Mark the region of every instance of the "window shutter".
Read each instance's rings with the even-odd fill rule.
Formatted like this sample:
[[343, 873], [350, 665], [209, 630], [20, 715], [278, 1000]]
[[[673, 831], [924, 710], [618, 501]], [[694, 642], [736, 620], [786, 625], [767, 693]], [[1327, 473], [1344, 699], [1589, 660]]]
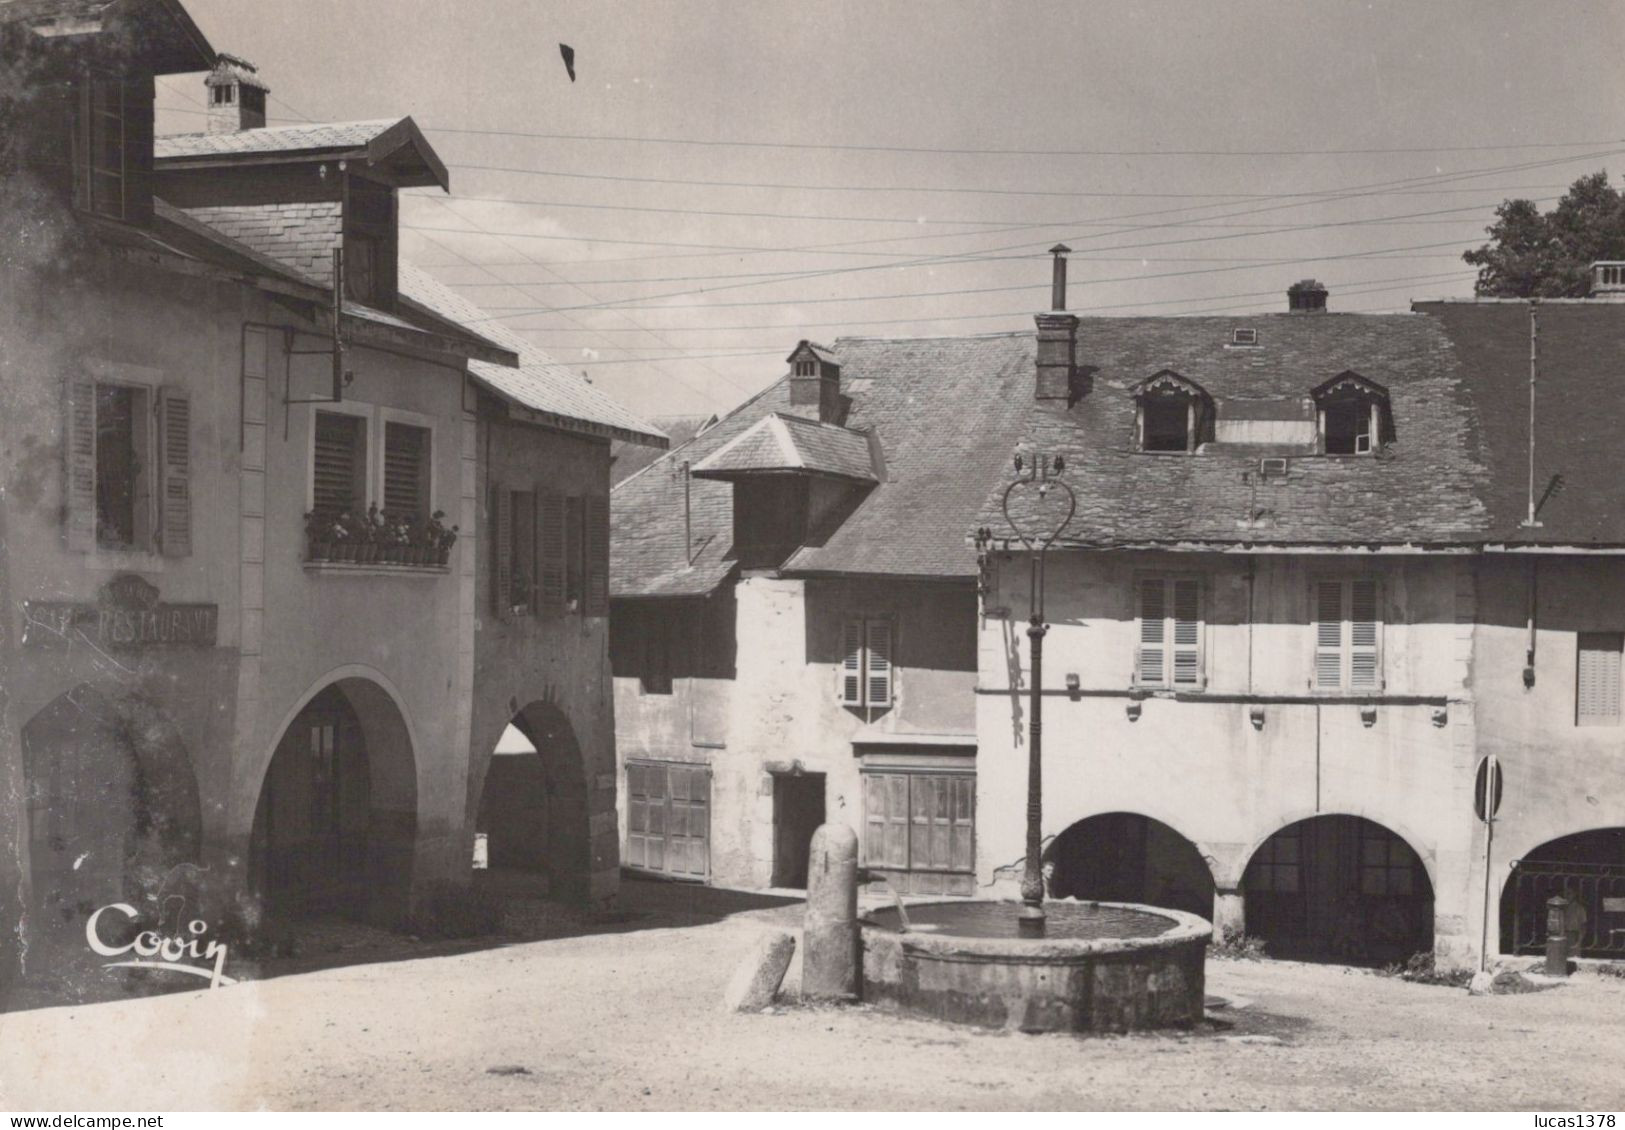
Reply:
[[192, 553], [192, 502], [190, 493], [191, 461], [190, 438], [190, 399], [185, 390], [166, 386], [161, 392], [159, 420], [160, 426], [159, 462], [160, 472], [160, 512], [159, 541], [162, 554], [169, 557], [188, 556]]
[[933, 865], [932, 838], [938, 786], [943, 782], [938, 777], [915, 776], [908, 782], [910, 795], [908, 867], [912, 870], [931, 869]]
[[864, 832], [862, 857], [865, 865], [873, 866], [882, 863], [885, 859], [887, 816], [887, 798], [886, 777], [871, 773], [862, 774], [864, 805]]
[[1316, 688], [1333, 689], [1342, 687], [1343, 623], [1343, 584], [1339, 581], [1320, 581], [1315, 583], [1315, 646], [1313, 683]]
[[975, 777], [967, 774], [949, 778], [953, 790], [952, 839], [950, 866], [954, 871], [970, 871], [974, 869], [974, 829]]
[[97, 517], [95, 387], [94, 382], [70, 378], [65, 388], [64, 432], [65, 474], [64, 516], [66, 545], [70, 550], [89, 551], [95, 547]]
[[332, 412], [318, 412], [315, 417], [313, 480], [314, 510], [331, 515], [354, 508], [357, 504], [354, 494], [359, 475], [361, 428], [365, 422], [358, 417]]
[[390, 516], [426, 518], [429, 514], [429, 464], [430, 432], [425, 428], [386, 421], [384, 432], [383, 489], [382, 508]]
[[540, 607], [546, 614], [557, 614], [563, 611], [565, 596], [565, 575], [567, 546], [566, 525], [566, 503], [563, 495], [538, 491], [536, 519]]
[[1136, 681], [1141, 684], [1160, 685], [1166, 682], [1165, 656], [1165, 583], [1159, 579], [1148, 579], [1141, 582], [1139, 597], [1140, 636], [1136, 660]]
[[866, 705], [870, 707], [891, 706], [893, 690], [892, 639], [892, 624], [886, 620], [875, 620], [867, 622], [867, 688]]
[[585, 616], [593, 617], [608, 616], [610, 535], [609, 500], [607, 496], [590, 495], [585, 498], [584, 512], [586, 548]]
[[841, 675], [841, 703], [847, 706], [860, 706], [864, 705], [863, 690], [863, 622], [854, 620], [846, 622], [844, 636]]
[[1379, 624], [1380, 619], [1376, 582], [1368, 579], [1350, 581], [1350, 687], [1357, 689], [1376, 689], [1380, 687]]
[[909, 807], [909, 778], [905, 775], [898, 774], [885, 776], [887, 796], [886, 846], [881, 862], [887, 866], [905, 869], [908, 865]]
[[1173, 580], [1173, 679], [1174, 685], [1182, 687], [1198, 686], [1201, 682], [1200, 582], [1194, 579]]
[[492, 496], [490, 511], [492, 529], [491, 534], [493, 561], [493, 610], [498, 617], [507, 616], [512, 604], [512, 545], [513, 533], [512, 496], [504, 486], [494, 484], [489, 488]]
[[1622, 637], [1617, 633], [1581, 633], [1578, 640], [1577, 697], [1576, 722], [1583, 725], [1614, 725], [1621, 720], [1621, 667]]

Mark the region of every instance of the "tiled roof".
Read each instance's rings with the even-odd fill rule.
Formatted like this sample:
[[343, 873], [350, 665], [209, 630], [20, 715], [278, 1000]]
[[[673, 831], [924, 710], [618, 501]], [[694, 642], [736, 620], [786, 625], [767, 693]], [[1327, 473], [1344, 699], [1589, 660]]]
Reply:
[[421, 269], [403, 261], [398, 267], [400, 296], [446, 319], [518, 353], [521, 365], [516, 369], [471, 360], [469, 370], [476, 380], [503, 398], [545, 417], [547, 422], [574, 431], [587, 424], [587, 430], [621, 440], [665, 447], [666, 436], [575, 372], [540, 351]]
[[[611, 472], [612, 484], [617, 484], [646, 467], [661, 456], [661, 450], [645, 444], [616, 440], [611, 445]], [[648, 417], [648, 422], [667, 436], [672, 448], [685, 443], [705, 428], [715, 423], [717, 419], [715, 414], [705, 415], [659, 415]]]
[[798, 472], [868, 482], [877, 481], [867, 437], [837, 425], [773, 413], [758, 421], [742, 433], [692, 466], [692, 473], [700, 477], [726, 478], [759, 473]]
[[158, 159], [248, 154], [289, 153], [329, 149], [355, 149], [364, 147], [397, 124], [400, 118], [340, 123], [314, 123], [258, 128], [233, 132], [168, 135], [156, 137], [154, 157]]
[[[965, 540], [981, 502], [1006, 465], [1026, 418], [1033, 382], [1033, 339], [1031, 333], [938, 339], [840, 339], [832, 350], [841, 366], [846, 428], [875, 432], [884, 474], [822, 543], [803, 547], [785, 564], [785, 571], [967, 578], [975, 575], [974, 553]], [[792, 415], [787, 377], [615, 488], [612, 501], [611, 592], [620, 597], [706, 594], [732, 571], [732, 484], [692, 477], [686, 484], [693, 544], [685, 550], [685, 462], [693, 466], [773, 413]]]
[[1625, 474], [1621, 474], [1621, 418], [1625, 411], [1625, 305], [1599, 301], [1540, 303], [1535, 414], [1535, 495], [1538, 503], [1556, 474], [1563, 483], [1540, 507], [1537, 528], [1523, 527], [1528, 507], [1530, 320], [1528, 303], [1492, 302], [1417, 303], [1412, 307], [1451, 342], [1463, 372], [1470, 376], [1483, 462], [1489, 471], [1479, 484], [1488, 512], [1488, 541], [1576, 545], [1625, 545]]
[[[1065, 458], [1064, 480], [1077, 492], [1077, 513], [1058, 544], [1101, 546], [1182, 543], [1346, 544], [1471, 543], [1487, 530], [1488, 514], [1476, 490], [1485, 470], [1472, 391], [1473, 370], [1438, 320], [1418, 315], [1282, 314], [1244, 317], [1085, 318], [1078, 331], [1077, 359], [1082, 379], [1072, 403], [1030, 399], [1022, 446]], [[1155, 454], [1136, 451], [1134, 388], [1148, 376], [1168, 369], [1202, 386], [1216, 401], [1221, 419], [1230, 399], [1299, 400], [1328, 378], [1352, 370], [1388, 389], [1396, 436], [1378, 455], [1334, 456], [1297, 453], [1283, 475], [1261, 475], [1258, 458], [1270, 451], [1258, 445], [1210, 445], [1195, 454]], [[1011, 512], [1023, 526], [1052, 518], [1058, 491], [1041, 504], [1033, 490], [1018, 490], [1011, 495]], [[1002, 538], [1009, 530], [999, 506], [1003, 484], [986, 494], [977, 523]], [[1238, 322], [1259, 330], [1259, 348], [1226, 348]]]
[[204, 206], [185, 209], [189, 214], [228, 237], [290, 268], [309, 283], [324, 287], [330, 286], [332, 271], [332, 252], [342, 246], [342, 204], [337, 201], [237, 206]]

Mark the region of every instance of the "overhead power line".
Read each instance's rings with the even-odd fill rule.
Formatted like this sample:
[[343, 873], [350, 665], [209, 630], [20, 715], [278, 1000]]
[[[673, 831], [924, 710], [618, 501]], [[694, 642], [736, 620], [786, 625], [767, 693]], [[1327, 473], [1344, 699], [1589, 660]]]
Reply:
[[1418, 154], [1454, 152], [1478, 152], [1583, 148], [1625, 143], [1625, 138], [1569, 142], [1521, 142], [1480, 145], [1447, 145], [1339, 148], [1215, 149], [1047, 149], [885, 145], [597, 134], [591, 135], [531, 131], [463, 128], [424, 124], [426, 131], [464, 135], [507, 137], [554, 141], [573, 141], [788, 150], [801, 150], [991, 156], [1216, 157], [1241, 157]]

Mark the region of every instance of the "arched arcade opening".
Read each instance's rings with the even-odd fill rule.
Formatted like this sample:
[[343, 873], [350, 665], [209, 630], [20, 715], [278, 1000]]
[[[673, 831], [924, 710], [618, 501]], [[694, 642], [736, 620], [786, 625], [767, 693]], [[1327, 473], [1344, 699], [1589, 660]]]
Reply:
[[1541, 844], [1513, 862], [1502, 889], [1500, 904], [1500, 951], [1507, 954], [1543, 952], [1546, 941], [1547, 901], [1556, 896], [1565, 896], [1578, 906], [1580, 913], [1570, 912], [1570, 929], [1577, 944], [1570, 953], [1577, 957], [1618, 958], [1625, 954], [1625, 827], [1607, 827], [1575, 833]]
[[284, 730], [265, 775], [256, 809], [250, 848], [250, 884], [271, 915], [284, 918], [333, 913], [391, 924], [405, 914], [409, 908], [417, 821], [416, 765], [409, 729], [393, 698], [378, 684], [360, 676], [338, 680], [310, 698]]
[[1088, 817], [1070, 826], [1052, 841], [1043, 858], [1051, 866], [1048, 886], [1051, 897], [1138, 903], [1186, 911], [1209, 920], [1213, 919], [1215, 883], [1208, 865], [1194, 844], [1169, 826], [1139, 813], [1117, 812]]
[[476, 812], [474, 866], [494, 881], [504, 872], [556, 899], [580, 902], [589, 898], [591, 856], [588, 788], [583, 757], [573, 727], [560, 709], [551, 703], [535, 702], [516, 713], [497, 742], [488, 762]]
[[1247, 934], [1264, 939], [1270, 956], [1307, 960], [1382, 965], [1404, 960], [1418, 952], [1431, 951], [1434, 939], [1433, 888], [1420, 857], [1401, 837], [1371, 820], [1349, 815], [1325, 815], [1299, 821], [1276, 832], [1255, 850], [1242, 879]]

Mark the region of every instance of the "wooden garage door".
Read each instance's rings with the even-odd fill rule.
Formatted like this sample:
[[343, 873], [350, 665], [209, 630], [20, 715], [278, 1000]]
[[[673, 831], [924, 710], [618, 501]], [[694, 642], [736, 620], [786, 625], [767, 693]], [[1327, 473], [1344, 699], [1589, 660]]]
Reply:
[[708, 876], [708, 854], [710, 771], [707, 766], [629, 760], [626, 765], [628, 800], [628, 835], [626, 862], [629, 867], [679, 878], [702, 880]]

